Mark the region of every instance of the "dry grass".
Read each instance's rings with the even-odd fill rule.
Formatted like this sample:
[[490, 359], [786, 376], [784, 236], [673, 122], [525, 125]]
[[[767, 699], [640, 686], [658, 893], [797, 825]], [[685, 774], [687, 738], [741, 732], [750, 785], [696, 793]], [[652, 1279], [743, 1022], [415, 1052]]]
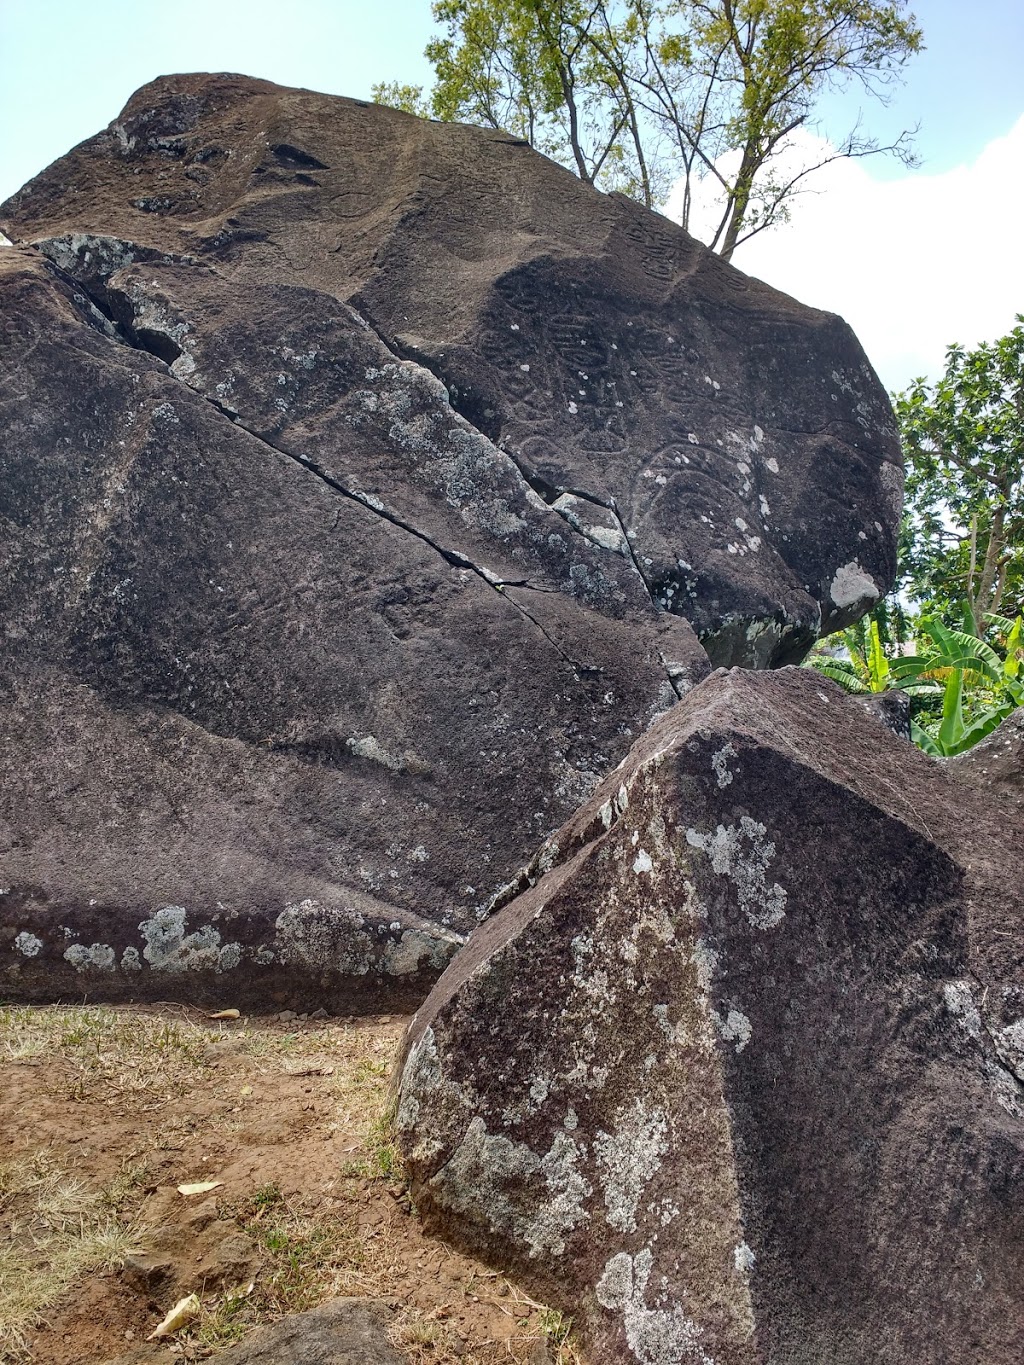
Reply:
[[189, 1092], [197, 1076], [209, 1068], [207, 1048], [224, 1034], [215, 1026], [201, 1027], [186, 1018], [178, 1019], [150, 1012], [94, 1007], [6, 1007], [0, 1008], [0, 1048], [7, 1061], [29, 1065], [59, 1057], [65, 1064], [62, 1082], [69, 1099], [85, 1099], [101, 1093], [106, 1101], [137, 1113], [155, 1109]]
[[120, 1208], [139, 1179], [136, 1172], [124, 1172], [114, 1185], [92, 1192], [50, 1152], [43, 1151], [0, 1165], [0, 1225], [7, 1233], [0, 1247], [0, 1359], [17, 1360], [24, 1350], [27, 1332], [39, 1322], [42, 1312], [85, 1275], [120, 1266], [132, 1249], [139, 1231], [120, 1217]]
[[[213, 1021], [187, 1010], [85, 1007], [0, 1007], [0, 1063], [33, 1068], [31, 1089], [46, 1094], [66, 1118], [71, 1143], [78, 1113], [109, 1115], [112, 1150], [121, 1154], [123, 1168], [103, 1185], [90, 1189], [54, 1151], [21, 1156], [0, 1169], [0, 1362], [42, 1361], [23, 1350], [38, 1320], [100, 1271], [115, 1268], [147, 1242], [139, 1214], [145, 1187], [155, 1188], [169, 1151], [208, 1150], [210, 1141], [227, 1152], [265, 1111], [265, 1096], [290, 1094], [315, 1106], [318, 1140], [335, 1143], [334, 1168], [311, 1171], [310, 1184], [286, 1195], [272, 1182], [217, 1194], [217, 1217], [242, 1229], [259, 1247], [261, 1266], [252, 1283], [201, 1294], [202, 1314], [175, 1339], [182, 1361], [205, 1359], [257, 1326], [340, 1295], [400, 1299], [394, 1322], [395, 1344], [410, 1361], [444, 1365], [536, 1361], [539, 1341], [558, 1365], [582, 1365], [566, 1319], [530, 1299], [501, 1277], [422, 1239], [414, 1221], [400, 1215], [407, 1205], [399, 1156], [390, 1138], [391, 1073], [399, 1040], [397, 1026], [336, 1021], [288, 1025], [261, 1020]], [[403, 1287], [426, 1250], [449, 1268], [419, 1307], [405, 1301]], [[469, 1304], [493, 1315], [475, 1345], [458, 1319]], [[285, 1122], [303, 1105], [276, 1100]], [[494, 1319], [506, 1324], [498, 1340], [493, 1337]], [[367, 1213], [383, 1208], [389, 1213], [367, 1221]]]
[[534, 1300], [510, 1281], [503, 1280], [502, 1285], [509, 1298], [511, 1310], [527, 1328], [520, 1336], [509, 1343], [509, 1353], [516, 1362], [530, 1360], [538, 1339], [546, 1339], [554, 1365], [586, 1365], [573, 1331], [573, 1319]]
[[291, 1312], [301, 1311], [336, 1295], [366, 1295], [381, 1292], [379, 1268], [372, 1265], [365, 1240], [360, 1235], [358, 1224], [350, 1217], [326, 1214], [303, 1206], [302, 1202], [286, 1200], [275, 1186], [265, 1186], [238, 1205], [222, 1204], [221, 1216], [234, 1219], [266, 1252], [267, 1266], [257, 1285], [246, 1296], [254, 1320], [272, 1320]]
[[[148, 1136], [156, 1149], [199, 1126], [182, 1102], [239, 1056], [250, 1081], [272, 1071], [322, 1077], [336, 1104], [330, 1127], [354, 1134], [359, 1151], [352, 1170], [366, 1177], [391, 1171], [390, 1144], [378, 1134], [395, 1041], [352, 1027], [283, 1032], [255, 1023], [198, 1022], [187, 1014], [100, 1007], [7, 1007], [0, 1007], [0, 1060], [36, 1068], [40, 1088], [71, 1102], [99, 1101], [121, 1115], [158, 1116]], [[110, 1184], [92, 1191], [51, 1153], [41, 1152], [0, 1166], [0, 1361], [21, 1359], [27, 1331], [78, 1281], [95, 1272], [118, 1267], [128, 1253], [145, 1245], [145, 1230], [131, 1221], [146, 1173], [144, 1164], [127, 1164]], [[357, 1231], [342, 1222], [290, 1206], [264, 1192], [247, 1208], [222, 1210], [254, 1235], [267, 1254], [268, 1266], [257, 1293], [236, 1292], [209, 1301], [193, 1335], [206, 1345], [236, 1339], [245, 1328], [312, 1305], [335, 1293], [374, 1293], [378, 1281], [359, 1272], [363, 1259]], [[220, 1121], [225, 1132], [242, 1126], [246, 1118], [228, 1115]], [[239, 1086], [240, 1111], [254, 1086]]]

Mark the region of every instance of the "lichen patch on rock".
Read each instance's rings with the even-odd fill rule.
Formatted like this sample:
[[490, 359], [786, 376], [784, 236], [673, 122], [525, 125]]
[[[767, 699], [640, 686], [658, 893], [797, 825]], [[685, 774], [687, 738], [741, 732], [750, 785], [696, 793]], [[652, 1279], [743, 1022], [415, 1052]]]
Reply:
[[505, 1267], [574, 1316], [593, 1365], [754, 1365], [763, 1359], [827, 1359], [834, 1365], [904, 1365], [905, 1359], [939, 1359], [954, 1319], [958, 1338], [986, 1341], [977, 1362], [1013, 1359], [1021, 1317], [1019, 1261], [1000, 1229], [1020, 1227], [1012, 1190], [1024, 1153], [1021, 1047], [1024, 974], [1017, 944], [1022, 906], [1004, 877], [1008, 849], [1022, 858], [1021, 832], [811, 671], [790, 669], [769, 674], [715, 673], [655, 726], [523, 876], [520, 892], [474, 933], [419, 1012], [410, 1036], [397, 1123], [417, 1205], [429, 1230]]

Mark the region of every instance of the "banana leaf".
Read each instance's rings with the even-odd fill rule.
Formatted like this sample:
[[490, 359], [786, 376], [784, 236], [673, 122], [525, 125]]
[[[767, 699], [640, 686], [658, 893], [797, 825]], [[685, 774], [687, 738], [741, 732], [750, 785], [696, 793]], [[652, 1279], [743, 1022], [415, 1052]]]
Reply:
[[819, 672], [837, 683], [849, 693], [857, 695], [870, 693], [872, 689], [859, 678], [850, 664], [843, 661], [818, 656], [810, 659], [808, 664]]

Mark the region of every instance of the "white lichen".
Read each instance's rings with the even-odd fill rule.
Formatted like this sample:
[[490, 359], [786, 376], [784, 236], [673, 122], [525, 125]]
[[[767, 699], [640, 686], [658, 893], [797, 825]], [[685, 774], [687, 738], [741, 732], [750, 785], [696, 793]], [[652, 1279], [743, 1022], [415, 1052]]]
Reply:
[[444, 968], [464, 941], [462, 936], [439, 929], [429, 932], [417, 929], [407, 929], [401, 935], [397, 942], [390, 941], [383, 954], [383, 967], [388, 974], [399, 976], [413, 974], [427, 967], [439, 970]]
[[705, 998], [709, 997], [714, 974], [719, 961], [718, 954], [704, 940], [698, 939], [695, 943], [692, 954], [692, 961], [696, 969], [698, 989]]
[[605, 1308], [622, 1313], [626, 1340], [633, 1357], [642, 1365], [683, 1365], [687, 1361], [698, 1365], [716, 1365], [700, 1345], [701, 1329], [679, 1306], [651, 1309], [646, 1306], [646, 1292], [653, 1265], [653, 1255], [650, 1248], [645, 1248], [634, 1257], [627, 1252], [619, 1252], [609, 1259], [595, 1290], [598, 1301]]
[[738, 756], [730, 741], [726, 741], [722, 748], [712, 755], [711, 764], [717, 780], [717, 785], [720, 789], [729, 785], [733, 779], [733, 775], [727, 765], [727, 760]]
[[614, 1114], [613, 1133], [600, 1131], [594, 1136], [593, 1146], [609, 1225], [623, 1232], [636, 1231], [636, 1213], [645, 1188], [659, 1170], [661, 1158], [667, 1150], [668, 1120], [663, 1110], [648, 1106], [643, 1099], [637, 1098]]
[[402, 771], [406, 766], [404, 758], [385, 749], [372, 734], [361, 738], [351, 737], [346, 740], [346, 747], [356, 756], [376, 762], [393, 771]]
[[[879, 479], [891, 522], [894, 526], [899, 524], [903, 508], [905, 473], [902, 463], [896, 464], [886, 460], [881, 466], [879, 472]], [[877, 529], [881, 530], [879, 524], [875, 523]]]
[[744, 814], [737, 825], [718, 825], [714, 833], [705, 835], [692, 828], [686, 830], [686, 838], [690, 846], [702, 850], [709, 858], [714, 872], [729, 879], [736, 889], [741, 910], [754, 928], [767, 929], [777, 926], [785, 916], [787, 893], [779, 883], [768, 884], [766, 873], [776, 851], [774, 842], [769, 839], [764, 825]]
[[961, 1027], [972, 1039], [980, 1040], [982, 1032], [982, 1024], [969, 983], [961, 980], [944, 983], [943, 994], [946, 1008], [957, 1020]]
[[994, 1033], [993, 1038], [997, 1051], [1003, 1063], [1011, 1069], [1020, 1081], [1024, 1082], [1024, 1019], [1020, 1019]]
[[[403, 1070], [396, 1122], [399, 1129], [411, 1132], [418, 1122], [420, 1113], [419, 1094], [432, 1094], [440, 1084], [442, 1077], [435, 1036], [432, 1028], [428, 1027], [411, 1048]], [[436, 1139], [431, 1139], [431, 1148], [436, 1151], [440, 1146]], [[432, 1153], [423, 1152], [422, 1141], [418, 1151], [425, 1156]]]
[[724, 1041], [736, 1043], [736, 1053], [742, 1052], [749, 1042], [752, 1035], [752, 1030], [749, 1018], [739, 1010], [732, 1008], [728, 1012], [724, 1020], [716, 1012], [713, 1017], [720, 1036]]
[[854, 560], [842, 566], [836, 571], [829, 589], [829, 596], [836, 607], [841, 609], [877, 601], [880, 595], [880, 590], [872, 577]]
[[734, 1249], [734, 1264], [738, 1273], [747, 1274], [752, 1269], [756, 1262], [756, 1256], [746, 1242], [742, 1241]]
[[83, 972], [91, 969], [112, 970], [116, 963], [116, 954], [113, 948], [106, 944], [94, 943], [88, 947], [75, 942], [66, 949], [63, 956], [77, 971]]
[[[582, 1152], [576, 1141], [563, 1129], [556, 1131], [549, 1151], [539, 1156], [533, 1149], [502, 1134], [490, 1134], [481, 1115], [474, 1116], [451, 1157], [429, 1182], [433, 1196], [444, 1207], [485, 1225], [493, 1233], [510, 1236], [528, 1246], [531, 1258], [564, 1255], [567, 1235], [589, 1217], [583, 1205], [593, 1189], [579, 1169]], [[537, 1187], [542, 1181], [545, 1191], [542, 1197]]]
[[241, 947], [238, 943], [222, 944], [220, 932], [210, 923], [186, 934], [186, 910], [181, 906], [167, 905], [157, 910], [151, 919], [143, 921], [138, 925], [144, 941], [143, 956], [154, 971], [178, 972], [192, 970], [213, 970], [219, 972], [237, 965], [241, 959]]
[[356, 910], [346, 907], [328, 907], [308, 897], [300, 902], [287, 905], [275, 922], [276, 937], [274, 946], [279, 959], [289, 965], [299, 965], [322, 971], [326, 969], [354, 975], [363, 975], [370, 969], [375, 957], [373, 940], [367, 931], [365, 918]]

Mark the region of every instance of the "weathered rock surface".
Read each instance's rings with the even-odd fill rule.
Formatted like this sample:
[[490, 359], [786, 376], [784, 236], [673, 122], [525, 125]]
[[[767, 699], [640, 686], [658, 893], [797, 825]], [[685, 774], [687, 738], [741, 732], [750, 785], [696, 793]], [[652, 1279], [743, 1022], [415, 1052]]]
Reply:
[[[236, 76], [168, 76], [140, 90], [109, 129], [77, 148], [0, 207], [0, 222], [12, 240], [35, 241], [56, 264], [90, 286], [136, 341], [171, 362], [175, 375], [238, 414], [242, 424], [316, 460], [320, 444], [309, 428], [340, 379], [330, 361], [335, 344], [352, 349], [350, 304], [372, 331], [365, 344], [423, 364], [441, 379], [454, 405], [599, 549], [633, 558], [657, 602], [695, 621], [717, 662], [762, 663], [802, 651], [819, 628], [837, 629], [877, 598], [891, 580], [903, 474], [889, 404], [852, 334], [839, 319], [801, 306], [722, 262], [668, 221], [618, 196], [603, 197], [505, 134], [417, 120], [395, 111]], [[407, 439], [379, 470], [358, 459], [359, 487], [398, 513], [431, 478], [430, 450]], [[459, 469], [447, 470], [448, 520], [487, 499], [485, 484], [458, 496]], [[404, 386], [368, 384], [352, 394], [353, 415], [365, 416], [371, 394], [394, 409]], [[488, 548], [514, 530], [475, 506]], [[414, 455], [426, 466], [418, 481], [407, 468]]]
[[895, 689], [891, 689], [886, 691], [869, 695], [859, 695], [852, 698], [856, 704], [894, 734], [908, 742], [912, 742], [911, 719], [911, 700], [908, 693]]
[[333, 1300], [306, 1312], [289, 1315], [273, 1326], [261, 1329], [243, 1343], [229, 1349], [223, 1356], [224, 1365], [403, 1365], [405, 1357], [389, 1342], [388, 1329], [392, 1325], [393, 1307], [384, 1301], [348, 1298]]
[[971, 749], [946, 761], [946, 769], [956, 778], [978, 788], [1007, 813], [1024, 819], [1024, 708], [1019, 708], [1006, 718], [992, 734]]
[[847, 326], [742, 276], [657, 215], [595, 192], [511, 139], [237, 76], [168, 76], [138, 92], [114, 125], [70, 153], [0, 208], [3, 335], [0, 612], [8, 645], [0, 742], [9, 779], [0, 798], [0, 981], [5, 994], [190, 997], [362, 1009], [418, 1001], [502, 885], [664, 709], [710, 668], [693, 628], [716, 661], [776, 664], [865, 609], [892, 578], [901, 474], [889, 404]]
[[[340, 397], [324, 399], [315, 452], [334, 473], [320, 474], [243, 429], [152, 357], [113, 338], [84, 297], [31, 252], [7, 249], [0, 258], [0, 280], [7, 302], [3, 617], [9, 648], [0, 743], [9, 780], [0, 799], [3, 874], [0, 919], [5, 994], [48, 999], [56, 992], [166, 997], [170, 989], [200, 999], [366, 1008], [418, 1003], [491, 896], [643, 729], [708, 662], [684, 620], [655, 610], [631, 566], [573, 533], [524, 483], [506, 459], [451, 410], [431, 375], [389, 357], [362, 327], [330, 341], [324, 368], [350, 373], [356, 417]], [[457, 550], [381, 511], [374, 490], [349, 494], [328, 447], [336, 441], [339, 462], [362, 448], [369, 460], [406, 462], [410, 501], [422, 481], [425, 522], [434, 493]], [[503, 527], [482, 567], [469, 557], [479, 524], [491, 516]]]
[[661, 719], [538, 858], [531, 886], [478, 929], [420, 1011], [411, 1029], [398, 1120], [416, 1203], [428, 1229], [517, 1275], [530, 1289], [575, 1315], [593, 1362], [807, 1365], [1009, 1365], [1019, 1359], [1024, 1320], [1024, 923], [1024, 831], [808, 669], [716, 673]]
[[[218, 1354], [217, 1359], [225, 1365], [403, 1365], [405, 1358], [391, 1345], [388, 1334], [392, 1319], [392, 1307], [386, 1301], [340, 1297], [305, 1312], [288, 1315], [272, 1326], [258, 1329], [242, 1342]], [[167, 1349], [162, 1344], [137, 1347], [107, 1365], [147, 1365], [151, 1361], [167, 1361]]]
[[142, 1248], [129, 1252], [119, 1273], [122, 1281], [157, 1305], [175, 1303], [202, 1285], [205, 1292], [220, 1290], [233, 1291], [256, 1279], [261, 1269], [261, 1252], [248, 1233], [231, 1220], [219, 1218], [216, 1199], [208, 1198], [182, 1211], [182, 1198], [175, 1187], [161, 1187], [147, 1198], [140, 1212], [139, 1223], [146, 1229]]

